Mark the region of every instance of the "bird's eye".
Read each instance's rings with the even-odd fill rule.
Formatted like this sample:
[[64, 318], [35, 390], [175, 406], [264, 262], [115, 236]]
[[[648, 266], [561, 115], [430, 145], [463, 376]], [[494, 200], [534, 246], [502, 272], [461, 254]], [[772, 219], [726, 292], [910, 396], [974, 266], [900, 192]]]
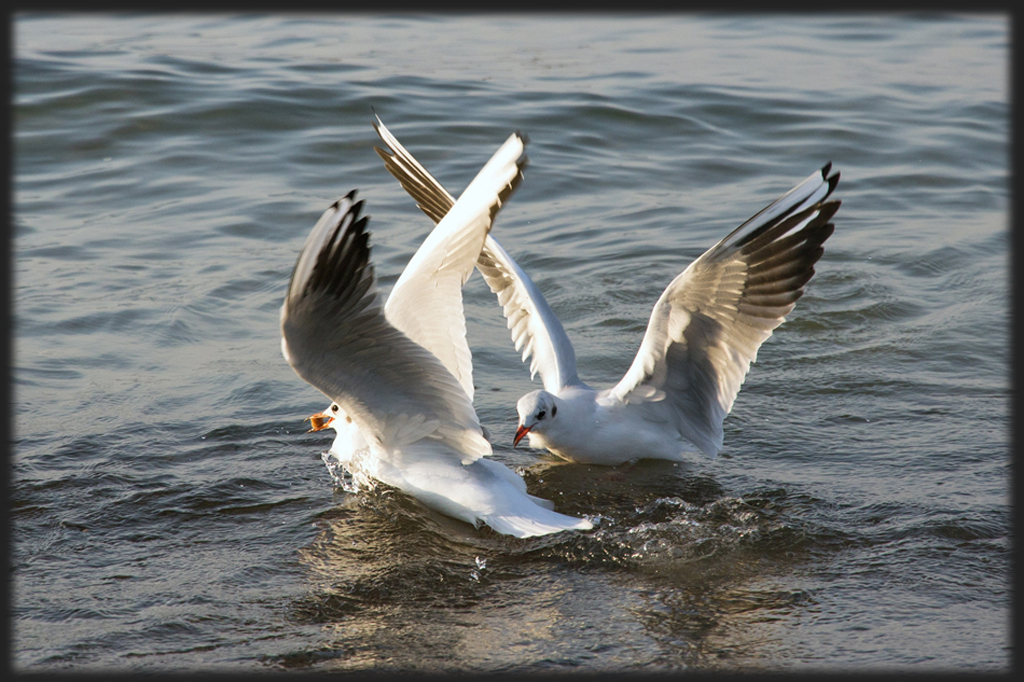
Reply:
[[332, 404], [331, 408], [332, 412], [338, 413], [336, 412], [339, 410], [339, 406], [336, 404]]
[[539, 420], [543, 420], [545, 416], [545, 412], [546, 411], [542, 410], [537, 414], [537, 419]]
[[557, 406], [552, 405], [551, 413], [552, 417], [556, 416], [557, 410]]

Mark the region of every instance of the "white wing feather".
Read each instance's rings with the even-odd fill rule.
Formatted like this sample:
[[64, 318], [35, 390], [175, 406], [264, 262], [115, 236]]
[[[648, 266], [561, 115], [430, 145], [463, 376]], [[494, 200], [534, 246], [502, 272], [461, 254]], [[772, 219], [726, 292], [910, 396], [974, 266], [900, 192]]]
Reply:
[[437, 358], [388, 323], [381, 308], [367, 243], [366, 218], [360, 218], [361, 204], [352, 192], [329, 208], [314, 227], [298, 259], [281, 312], [282, 352], [297, 374], [341, 406], [359, 428], [369, 444], [390, 451], [428, 436], [445, 444], [462, 459], [471, 461], [490, 452], [469, 398]]
[[539, 372], [546, 391], [556, 393], [567, 386], [584, 386], [578, 377], [574, 349], [563, 327], [536, 285], [495, 239], [489, 237], [477, 261], [477, 266], [491, 290], [496, 294], [511, 333], [515, 349], [522, 352], [523, 363], [533, 356], [530, 363], [531, 379]]
[[[496, 294], [508, 323], [516, 351], [522, 351], [524, 363], [532, 356], [530, 367], [532, 377], [539, 373], [546, 389], [553, 392], [567, 386], [581, 386], [577, 373], [574, 349], [560, 322], [537, 287], [492, 235], [487, 236], [476, 264], [491, 290]], [[382, 140], [391, 148], [393, 154], [377, 149], [388, 170], [395, 176], [421, 209], [436, 222], [442, 221], [454, 203], [453, 197], [399, 142], [378, 118], [375, 127]]]
[[432, 231], [411, 260], [394, 286], [384, 309], [388, 320], [417, 343], [434, 353], [458, 380], [469, 397], [473, 397], [472, 360], [467, 338], [461, 290], [472, 270], [497, 211], [518, 184], [525, 163], [523, 138], [513, 133], [484, 166], [451, 209]]

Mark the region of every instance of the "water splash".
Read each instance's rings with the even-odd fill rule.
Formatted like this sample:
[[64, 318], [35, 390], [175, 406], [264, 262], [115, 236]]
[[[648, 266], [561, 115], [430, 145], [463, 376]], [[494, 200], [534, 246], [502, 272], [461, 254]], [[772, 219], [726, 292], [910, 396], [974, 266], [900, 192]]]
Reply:
[[350, 471], [348, 469], [342, 461], [338, 459], [334, 452], [329, 450], [321, 453], [321, 457], [335, 486], [341, 488], [345, 491], [351, 493], [357, 493], [362, 489], [369, 486], [360, 486], [359, 478]]

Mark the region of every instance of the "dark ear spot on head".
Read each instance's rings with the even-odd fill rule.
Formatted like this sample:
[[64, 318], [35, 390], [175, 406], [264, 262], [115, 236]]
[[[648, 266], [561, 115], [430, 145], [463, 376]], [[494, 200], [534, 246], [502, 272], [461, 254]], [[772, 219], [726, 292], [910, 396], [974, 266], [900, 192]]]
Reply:
[[551, 415], [552, 417], [556, 416], [557, 410], [557, 406], [555, 405], [553, 405], [551, 411]]
[[350, 424], [352, 423], [352, 419], [351, 416], [347, 415], [346, 416], [346, 422]]

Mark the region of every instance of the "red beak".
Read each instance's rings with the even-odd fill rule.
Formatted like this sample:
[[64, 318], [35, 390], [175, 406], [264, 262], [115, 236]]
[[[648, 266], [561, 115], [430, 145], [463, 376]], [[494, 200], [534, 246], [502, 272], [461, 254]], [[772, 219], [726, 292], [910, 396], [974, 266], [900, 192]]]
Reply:
[[530, 428], [520, 425], [517, 430], [514, 439], [513, 447], [515, 448], [523, 437], [530, 431]]

